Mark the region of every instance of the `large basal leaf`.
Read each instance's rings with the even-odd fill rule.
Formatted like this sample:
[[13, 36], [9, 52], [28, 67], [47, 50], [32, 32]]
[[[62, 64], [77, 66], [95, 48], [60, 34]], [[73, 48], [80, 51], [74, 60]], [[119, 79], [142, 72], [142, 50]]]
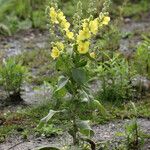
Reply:
[[63, 76], [60, 76], [58, 80], [57, 90], [56, 88], [55, 92], [56, 92], [60, 90], [68, 83], [69, 79]]
[[43, 146], [36, 149], [37, 150], [60, 150], [60, 149], [56, 147], [47, 146]]
[[94, 134], [94, 132], [91, 128], [89, 124], [89, 121], [81, 121], [83, 120], [77, 122], [77, 126], [80, 132], [81, 133], [86, 136], [93, 136]]
[[79, 84], [84, 84], [87, 80], [87, 75], [84, 69], [78, 68], [74, 68], [72, 71], [72, 76], [74, 80], [75, 81]]
[[58, 111], [50, 110], [47, 116], [42, 119], [41, 118], [41, 122], [47, 122], [57, 113], [61, 111]]

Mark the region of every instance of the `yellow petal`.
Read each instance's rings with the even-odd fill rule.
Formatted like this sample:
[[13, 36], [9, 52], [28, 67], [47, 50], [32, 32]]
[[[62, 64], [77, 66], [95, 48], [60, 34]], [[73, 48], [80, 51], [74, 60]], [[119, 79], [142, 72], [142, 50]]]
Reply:
[[56, 45], [58, 49], [63, 51], [64, 49], [64, 44], [61, 42], [56, 42]]
[[74, 33], [69, 31], [68, 29], [66, 32], [66, 35], [68, 38], [73, 40], [74, 38]]
[[108, 25], [108, 24], [110, 21], [110, 17], [109, 16], [105, 16], [103, 19], [102, 23], [104, 24], [102, 25]]
[[81, 54], [86, 54], [88, 52], [90, 44], [91, 43], [87, 41], [85, 42], [81, 42], [78, 46], [78, 52]]

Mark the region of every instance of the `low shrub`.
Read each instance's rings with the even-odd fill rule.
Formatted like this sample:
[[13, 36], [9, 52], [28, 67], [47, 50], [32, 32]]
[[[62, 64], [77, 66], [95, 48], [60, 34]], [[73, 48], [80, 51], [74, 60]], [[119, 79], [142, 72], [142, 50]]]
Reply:
[[27, 73], [27, 68], [26, 68], [19, 63], [16, 62], [15, 59], [11, 59], [9, 58], [8, 60], [4, 60], [2, 66], [0, 68], [0, 82], [2, 86], [3, 86], [5, 91], [7, 92], [8, 96], [9, 99], [14, 101], [21, 100], [21, 92], [20, 94], [21, 90], [21, 87], [26, 77]]

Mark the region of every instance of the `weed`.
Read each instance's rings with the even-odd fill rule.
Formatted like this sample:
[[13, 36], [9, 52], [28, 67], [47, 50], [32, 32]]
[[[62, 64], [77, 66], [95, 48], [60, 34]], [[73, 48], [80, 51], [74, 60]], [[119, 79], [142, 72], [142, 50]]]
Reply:
[[134, 58], [135, 66], [135, 67], [138, 73], [143, 76], [147, 76], [149, 79], [150, 75], [150, 58], [149, 60], [150, 56], [150, 38], [143, 36], [144, 40], [137, 48], [137, 50], [135, 54], [135, 60]]
[[120, 59], [118, 55], [115, 56], [115, 54], [112, 59], [109, 57], [108, 56], [109, 60], [104, 62], [105, 63], [101, 63], [96, 72], [98, 73], [99, 78], [101, 81], [102, 82], [101, 87], [99, 94], [99, 99], [103, 101], [110, 101], [114, 103], [116, 103], [114, 102], [120, 103], [124, 100], [131, 98], [132, 88], [130, 82], [130, 78], [134, 73], [134, 71], [133, 70], [131, 74], [128, 63], [125, 59], [121, 58]]
[[4, 60], [3, 64], [0, 69], [0, 78], [1, 84], [2, 84], [4, 88], [7, 93], [10, 100], [13, 101], [21, 100], [21, 96], [20, 98], [21, 93], [19, 92], [21, 92], [21, 88], [22, 84], [24, 81], [27, 71], [27, 69], [19, 63], [15, 63], [17, 62], [13, 59], [9, 59], [5, 61]]

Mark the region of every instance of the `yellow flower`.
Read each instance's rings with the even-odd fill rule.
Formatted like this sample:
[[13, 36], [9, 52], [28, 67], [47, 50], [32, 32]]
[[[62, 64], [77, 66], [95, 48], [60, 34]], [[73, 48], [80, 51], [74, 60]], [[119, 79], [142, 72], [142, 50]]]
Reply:
[[60, 11], [58, 14], [58, 20], [60, 21], [65, 20], [65, 16], [64, 16], [63, 12]]
[[90, 30], [88, 28], [84, 28], [84, 29], [79, 31], [79, 35], [77, 37], [77, 42], [79, 42], [90, 38], [91, 36]]
[[91, 58], [95, 59], [96, 58], [96, 54], [93, 52], [91, 52], [90, 55]]
[[69, 29], [70, 25], [69, 21], [68, 23], [66, 19], [63, 19], [60, 25], [61, 25], [61, 26], [65, 31]]
[[108, 25], [108, 24], [110, 21], [110, 17], [109, 16], [105, 16], [103, 19], [102, 23], [104, 24], [102, 25]]
[[54, 59], [58, 58], [60, 54], [60, 52], [57, 47], [53, 47], [51, 54], [51, 57]]
[[89, 19], [84, 19], [82, 25], [83, 28], [88, 28], [88, 25]]
[[78, 46], [78, 52], [81, 54], [86, 54], [88, 52], [90, 44], [91, 43], [87, 41], [85, 42], [80, 42]]
[[74, 33], [69, 31], [70, 30], [66, 30], [66, 35], [68, 38], [73, 40], [74, 38]]
[[98, 28], [99, 24], [98, 19], [94, 19], [93, 21], [90, 21], [89, 26], [91, 32], [95, 35], [97, 34], [98, 30]]
[[64, 49], [64, 44], [61, 42], [56, 42], [56, 45], [58, 49], [63, 51]]
[[50, 13], [49, 13], [52, 23], [54, 23], [58, 24], [57, 16], [57, 12], [56, 12], [54, 7], [51, 7], [50, 9]]

